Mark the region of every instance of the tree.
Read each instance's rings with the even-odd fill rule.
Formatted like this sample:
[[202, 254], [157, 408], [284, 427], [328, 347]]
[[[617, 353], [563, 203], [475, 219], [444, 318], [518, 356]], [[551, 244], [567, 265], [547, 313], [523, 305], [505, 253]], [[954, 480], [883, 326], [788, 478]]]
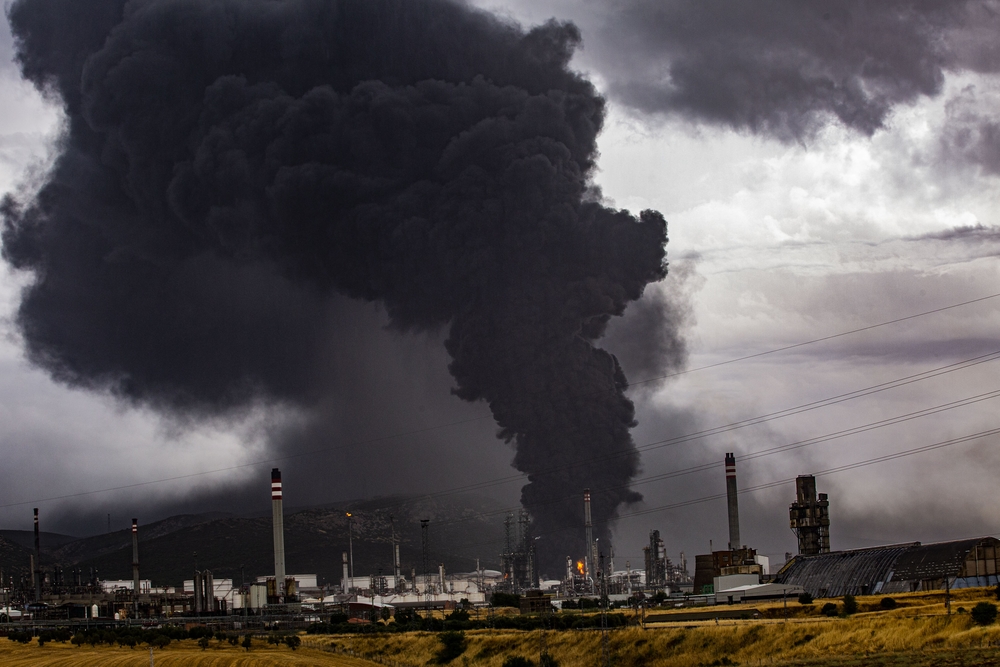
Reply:
[[520, 604], [520, 595], [498, 592], [494, 592], [491, 598], [491, 604], [496, 607], [510, 607], [519, 608]]
[[248, 634], [243, 636], [244, 637], [240, 645], [245, 648], [249, 652], [252, 647], [252, 636]]
[[467, 641], [463, 632], [459, 631], [448, 631], [440, 634], [438, 637], [441, 642], [442, 646], [437, 653], [434, 660], [435, 664], [447, 664], [464, 653], [467, 647]]
[[853, 595], [848, 595], [843, 596], [843, 611], [845, 615], [850, 615], [858, 612], [858, 605], [856, 599]]
[[530, 659], [520, 656], [510, 656], [503, 661], [502, 667], [534, 667], [534, 663]]
[[812, 595], [807, 592], [804, 592], [798, 596], [798, 602], [802, 605], [808, 605], [812, 604], [814, 599]]
[[294, 651], [301, 645], [301, 638], [297, 635], [289, 635], [284, 638], [285, 644]]
[[998, 613], [997, 605], [989, 602], [980, 602], [972, 608], [971, 615], [973, 621], [979, 625], [991, 625], [996, 621]]
[[203, 636], [198, 639], [198, 644], [202, 649], [203, 651], [207, 649], [210, 643], [210, 640], [208, 636]]

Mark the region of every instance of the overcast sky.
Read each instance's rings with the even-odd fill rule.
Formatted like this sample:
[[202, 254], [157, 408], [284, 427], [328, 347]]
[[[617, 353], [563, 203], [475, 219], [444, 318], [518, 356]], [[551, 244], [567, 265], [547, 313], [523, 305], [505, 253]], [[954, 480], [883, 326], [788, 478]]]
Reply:
[[[615, 528], [617, 557], [637, 565], [649, 529], [660, 529], [671, 557], [707, 552], [709, 540], [722, 547], [728, 536], [724, 499], [684, 504], [725, 491], [723, 454], [736, 453], [740, 488], [757, 486], [997, 429], [997, 360], [741, 429], [673, 444], [663, 441], [830, 398], [999, 352], [1000, 297], [735, 363], [720, 363], [1000, 293], [1000, 106], [1000, 55], [995, 44], [996, 2], [925, 4], [926, 12], [906, 10], [907, 3], [829, 3], [829, 11], [799, 11], [800, 2], [745, 3], [753, 15], [731, 15], [731, 3], [551, 1], [480, 5], [528, 25], [554, 17], [576, 22], [584, 42], [572, 65], [586, 73], [609, 99], [609, 116], [599, 142], [598, 184], [615, 208], [660, 210], [668, 221], [670, 274], [612, 327], [602, 345], [620, 356], [636, 402], [642, 469], [634, 487], [646, 499], [626, 508]], [[511, 447], [496, 439], [488, 408], [451, 397], [443, 333], [399, 334], [383, 329], [387, 317], [374, 305], [344, 304], [352, 318], [340, 340], [366, 339], [364, 359], [347, 344], [330, 353], [352, 381], [351, 393], [327, 397], [327, 418], [318, 425], [291, 408], [257, 407], [216, 419], [181, 421], [54, 381], [25, 360], [13, 318], [21, 288], [32, 279], [3, 265], [0, 279], [0, 448], [3, 454], [0, 526], [29, 529], [32, 505], [54, 519], [45, 528], [81, 535], [102, 529], [108, 513], [118, 529], [142, 509], [151, 520], [172, 512], [266, 508], [266, 472], [273, 464], [284, 468], [288, 504], [310, 504], [399, 492], [420, 493], [513, 477]], [[818, 489], [830, 495], [833, 549], [1000, 534], [993, 498], [1000, 465], [1000, 436], [993, 435], [818, 478]], [[51, 161], [61, 114], [18, 76], [6, 23], [0, 38], [0, 192], [25, 187]], [[788, 483], [740, 495], [743, 540], [778, 562], [796, 547], [786, 512], [795, 488]], [[679, 321], [688, 352], [685, 373], [656, 381], [672, 371], [643, 318], [643, 302], [658, 303]], [[908, 421], [741, 462], [749, 454], [968, 399], [978, 400]], [[513, 505], [522, 482], [513, 479], [479, 490]], [[717, 461], [709, 471], [647, 482], [645, 478]], [[276, 452], [274, 441], [299, 443]], [[97, 493], [59, 500], [45, 499], [92, 491]]]

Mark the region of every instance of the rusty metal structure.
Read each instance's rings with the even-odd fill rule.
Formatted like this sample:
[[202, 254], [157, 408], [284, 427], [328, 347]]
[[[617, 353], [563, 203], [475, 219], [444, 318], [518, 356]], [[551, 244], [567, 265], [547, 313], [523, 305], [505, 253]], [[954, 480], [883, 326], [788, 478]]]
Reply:
[[789, 507], [790, 526], [797, 536], [799, 554], [804, 555], [826, 554], [830, 552], [830, 529], [829, 502], [826, 494], [817, 495], [815, 477], [811, 475], [801, 475], [796, 480], [796, 502]]

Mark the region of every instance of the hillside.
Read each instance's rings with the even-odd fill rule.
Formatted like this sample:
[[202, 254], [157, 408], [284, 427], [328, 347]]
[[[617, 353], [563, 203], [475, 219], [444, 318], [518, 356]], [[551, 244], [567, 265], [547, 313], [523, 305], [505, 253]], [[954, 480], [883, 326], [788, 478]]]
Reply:
[[[0, 537], [30, 550], [34, 549], [34, 530], [0, 530]], [[70, 542], [81, 539], [78, 537], [43, 531], [39, 534], [41, 549], [56, 548]]]
[[[449, 571], [472, 571], [479, 557], [483, 567], [497, 567], [503, 536], [504, 509], [489, 499], [467, 496], [453, 496], [442, 499], [387, 498], [343, 503], [342, 507], [322, 507], [285, 513], [286, 572], [318, 574], [321, 582], [338, 583], [342, 573], [342, 553], [348, 550], [347, 511], [353, 513], [353, 548], [355, 572], [358, 576], [392, 572], [391, 536], [393, 519], [400, 544], [403, 572], [422, 571], [420, 519], [430, 519], [428, 568], [434, 570], [442, 561]], [[241, 566], [247, 580], [274, 572], [271, 517], [186, 515], [139, 527], [141, 578], [153, 580], [154, 585], [178, 585], [185, 579], [190, 579], [195, 568], [211, 570], [216, 577], [241, 580]], [[46, 565], [55, 561], [65, 568], [96, 568], [102, 579], [131, 579], [131, 534], [126, 530], [70, 542], [46, 552]]]
[[0, 569], [2, 569], [4, 578], [15, 576], [23, 572], [26, 576], [30, 575], [30, 556], [32, 551], [12, 541], [0, 536]]

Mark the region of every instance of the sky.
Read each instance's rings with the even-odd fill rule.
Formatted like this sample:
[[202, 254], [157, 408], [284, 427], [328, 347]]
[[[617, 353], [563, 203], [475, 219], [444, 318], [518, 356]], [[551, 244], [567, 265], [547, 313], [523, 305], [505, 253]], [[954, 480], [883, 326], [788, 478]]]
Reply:
[[[612, 322], [598, 345], [617, 355], [632, 386], [640, 467], [632, 486], [644, 500], [623, 507], [612, 529], [617, 559], [640, 564], [649, 529], [659, 529], [674, 560], [726, 544], [723, 455], [735, 452], [741, 489], [740, 503], [742, 540], [779, 563], [796, 548], [786, 515], [796, 474], [818, 474], [818, 490], [830, 496], [833, 549], [1000, 534], [991, 497], [1000, 463], [999, 435], [963, 439], [996, 429], [998, 340], [1000, 277], [1000, 117], [1000, 52], [991, 39], [1000, 7], [997, 3], [819, 3], [765, 2], [752, 5], [624, 0], [604, 4], [566, 1], [499, 3], [483, 0], [479, 6], [528, 27], [554, 18], [575, 23], [583, 40], [569, 65], [593, 81], [608, 103], [594, 180], [609, 208], [661, 211], [668, 223], [668, 275]], [[266, 508], [265, 477], [272, 464], [283, 467], [288, 505], [323, 504], [352, 498], [468, 487], [514, 506], [524, 480], [510, 467], [514, 449], [499, 439], [488, 406], [453, 396], [443, 329], [395, 331], [383, 306], [334, 298], [338, 335], [323, 357], [341, 380], [306, 411], [291, 403], [252, 403], [216, 414], [181, 413], [65, 383], [27, 359], [15, 317], [22, 290], [33, 278], [4, 264], [0, 274], [0, 443], [4, 458], [0, 526], [29, 529], [32, 507], [40, 507], [48, 530], [80, 535], [123, 526], [136, 513], [151, 520], [184, 511], [257, 511]], [[65, 120], [60, 110], [21, 78], [12, 60], [13, 42], [6, 24], [0, 36], [0, 192], [27, 193], [54, 162]], [[935, 448], [869, 465], [867, 461], [941, 444]], [[784, 451], [741, 461], [771, 448], [800, 444]], [[888, 420], [899, 422], [830, 438]], [[715, 463], [690, 474], [669, 474]]]

